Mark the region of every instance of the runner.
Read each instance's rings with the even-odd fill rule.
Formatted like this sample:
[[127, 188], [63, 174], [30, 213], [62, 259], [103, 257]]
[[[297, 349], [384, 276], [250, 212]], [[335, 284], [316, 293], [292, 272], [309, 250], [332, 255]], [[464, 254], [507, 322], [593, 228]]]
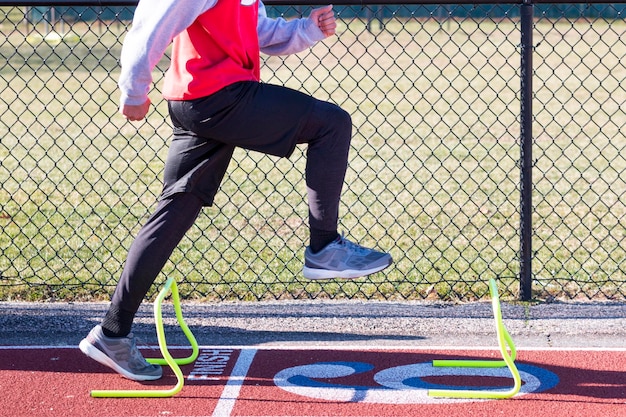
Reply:
[[147, 114], [151, 104], [147, 94], [152, 83], [151, 72], [169, 45], [173, 42], [171, 63], [163, 84], [163, 96], [167, 99], [174, 134], [164, 169], [164, 186], [156, 210], [142, 228], [131, 246], [109, 309], [101, 325], [96, 326], [80, 344], [81, 350], [88, 356], [133, 380], [155, 380], [163, 375], [160, 366], [148, 364], [137, 348], [131, 329], [135, 314], [153, 282], [186, 232], [192, 225], [203, 207], [212, 205], [235, 148], [239, 147], [281, 157], [289, 157], [298, 144], [307, 144], [306, 182], [309, 208], [310, 242], [304, 253], [304, 277], [309, 279], [354, 278], [378, 272], [393, 262], [389, 254], [359, 246], [338, 233], [338, 208], [347, 165], [352, 126], [350, 115], [337, 106], [284, 87], [260, 83], [260, 52], [277, 55], [296, 53], [335, 33], [336, 23], [332, 6], [314, 9], [308, 17], [289, 21], [268, 18], [263, 4], [254, 0], [141, 0], [136, 10], [132, 27], [124, 40], [119, 84], [121, 91], [121, 113], [130, 121], [142, 120]]

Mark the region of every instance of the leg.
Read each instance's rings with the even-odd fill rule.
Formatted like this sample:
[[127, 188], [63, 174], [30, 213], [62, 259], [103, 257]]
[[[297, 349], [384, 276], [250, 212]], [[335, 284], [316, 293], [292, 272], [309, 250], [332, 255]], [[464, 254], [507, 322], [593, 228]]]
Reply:
[[393, 262], [390, 255], [357, 245], [342, 237], [337, 240], [338, 208], [347, 165], [352, 126], [350, 116], [344, 111], [333, 104], [317, 101], [302, 131], [304, 141], [308, 143], [306, 178], [309, 203], [309, 219], [311, 231], [311, 244], [305, 251], [304, 276], [309, 279], [356, 278], [377, 272], [389, 266]]
[[111, 302], [111, 306], [102, 325], [106, 335], [125, 336], [130, 332], [134, 316], [150, 287], [169, 258], [171, 254], [186, 232], [193, 224], [202, 207], [202, 201], [191, 193], [179, 193], [160, 201], [155, 211], [140, 231], [129, 249], [125, 265]]
[[329, 243], [338, 237], [337, 230], [341, 192], [344, 183], [351, 138], [352, 124], [349, 114], [334, 104], [321, 101], [316, 101], [312, 111], [302, 131], [299, 143], [308, 143], [306, 170], [306, 179], [309, 208], [309, 223], [311, 231], [311, 238], [310, 247], [313, 252], [317, 252]]
[[183, 129], [173, 113], [174, 135], [165, 166], [164, 188], [156, 210], [142, 228], [130, 248], [122, 274], [112, 298], [110, 307], [101, 326], [96, 326], [80, 344], [80, 349], [88, 356], [128, 378], [136, 380], [152, 380], [160, 378], [162, 374], [161, 367], [147, 363], [137, 348], [134, 336], [130, 332], [135, 314], [149, 289], [181, 239], [194, 222], [203, 206], [210, 204], [229, 163], [233, 148], [196, 135]]
[[192, 194], [180, 193], [170, 198], [160, 201], [156, 211], [142, 228], [130, 248], [124, 268], [109, 308], [101, 326], [96, 326], [80, 344], [80, 349], [88, 356], [128, 378], [139, 381], [159, 379], [162, 375], [162, 367], [147, 363], [137, 348], [135, 339], [130, 332], [134, 316], [145, 295], [175, 247], [196, 218], [202, 206], [201, 200]]
[[315, 279], [340, 277], [353, 278], [377, 272], [389, 266], [392, 260], [390, 255], [356, 245], [343, 238], [337, 239], [338, 210], [347, 164], [352, 126], [350, 116], [336, 105], [320, 101], [307, 95], [284, 87], [252, 82], [245, 82], [232, 85], [209, 97], [188, 102], [172, 102], [170, 112], [180, 116], [179, 121], [181, 126], [199, 136], [214, 138], [226, 146], [239, 147], [281, 157], [288, 157], [298, 143], [308, 143], [306, 178], [310, 215], [311, 244], [305, 251], [305, 277]]
[[360, 246], [349, 241], [343, 237], [337, 240], [338, 208], [347, 165], [352, 126], [350, 116], [344, 111], [333, 104], [317, 101], [303, 129], [301, 141], [308, 143], [306, 178], [309, 203], [309, 219], [311, 231], [311, 244], [305, 251], [304, 276], [309, 279], [356, 278], [377, 272], [389, 266], [392, 262], [391, 255]]
[[209, 97], [188, 102], [171, 102], [171, 112], [178, 116], [180, 125], [202, 137], [218, 138], [221, 143], [282, 157], [288, 157], [298, 143], [308, 143], [306, 174], [307, 192], [310, 211], [309, 222], [311, 230], [311, 246], [316, 252], [337, 237], [338, 210], [341, 191], [344, 181], [350, 144], [352, 124], [349, 114], [334, 104], [321, 101], [300, 92], [280, 86], [247, 82], [232, 85]]

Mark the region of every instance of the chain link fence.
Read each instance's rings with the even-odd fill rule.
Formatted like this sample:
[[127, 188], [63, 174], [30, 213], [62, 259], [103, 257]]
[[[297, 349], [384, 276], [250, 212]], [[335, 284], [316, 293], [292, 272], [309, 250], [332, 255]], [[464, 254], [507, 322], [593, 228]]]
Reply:
[[[341, 209], [341, 229], [354, 240], [389, 251], [396, 261], [390, 270], [354, 281], [309, 282], [302, 277], [303, 250], [308, 241], [303, 147], [288, 160], [237, 150], [214, 206], [206, 209], [176, 250], [159, 279], [177, 278], [183, 298], [206, 300], [248, 300], [318, 298], [475, 300], [488, 295], [487, 279], [498, 278], [504, 297], [520, 298], [521, 194], [520, 4], [363, 4], [335, 5], [339, 34], [302, 53], [287, 57], [262, 57], [262, 81], [285, 85], [336, 103], [353, 115], [353, 145]], [[0, 300], [78, 300], [107, 298], [114, 288], [131, 241], [155, 205], [171, 130], [166, 108], [159, 91], [168, 56], [155, 69], [151, 98], [155, 106], [144, 123], [130, 123], [117, 113], [118, 59], [124, 35], [132, 21], [133, 4], [110, 6], [84, 0], [84, 6], [1, 2], [0, 85]], [[533, 10], [531, 263], [532, 299], [623, 299], [626, 294], [626, 60], [625, 3], [604, 4], [536, 4]], [[289, 18], [308, 14], [310, 6], [268, 3], [268, 15]]]

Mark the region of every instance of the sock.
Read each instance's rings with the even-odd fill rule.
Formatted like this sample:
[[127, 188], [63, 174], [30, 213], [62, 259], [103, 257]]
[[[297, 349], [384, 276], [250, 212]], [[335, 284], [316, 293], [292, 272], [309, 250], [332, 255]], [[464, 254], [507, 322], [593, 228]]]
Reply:
[[107, 337], [126, 337], [130, 333], [135, 314], [122, 309], [114, 305], [111, 305], [108, 310], [102, 323], [103, 334]]
[[310, 248], [313, 253], [316, 253], [323, 249], [327, 245], [337, 239], [339, 235], [337, 230], [329, 231], [311, 228], [310, 233]]

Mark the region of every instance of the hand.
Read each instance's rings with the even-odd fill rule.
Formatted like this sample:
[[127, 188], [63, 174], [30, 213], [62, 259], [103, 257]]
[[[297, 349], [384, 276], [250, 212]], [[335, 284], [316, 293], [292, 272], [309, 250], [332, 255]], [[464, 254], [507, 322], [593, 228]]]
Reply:
[[309, 17], [318, 27], [324, 34], [327, 37], [334, 35], [336, 30], [336, 22], [333, 10], [332, 11], [333, 5], [329, 5], [321, 8], [313, 9], [310, 14]]
[[148, 98], [143, 104], [139, 105], [124, 105], [121, 112], [128, 120], [133, 121], [137, 121], [141, 120], [145, 117], [148, 112], [151, 102]]

